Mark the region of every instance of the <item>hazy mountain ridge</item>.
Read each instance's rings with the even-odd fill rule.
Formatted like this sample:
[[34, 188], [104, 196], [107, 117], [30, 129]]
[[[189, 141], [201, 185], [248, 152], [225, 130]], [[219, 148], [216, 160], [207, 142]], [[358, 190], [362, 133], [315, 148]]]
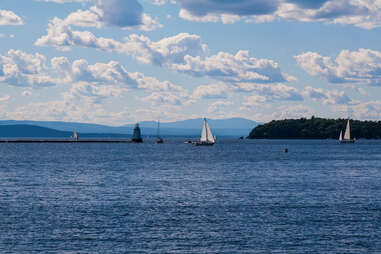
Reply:
[[[29, 125], [38, 126], [71, 133], [75, 130], [80, 133], [95, 134], [93, 133], [102, 134], [106, 134], [131, 135], [135, 124], [129, 124], [117, 127], [97, 124], [80, 123], [72, 122], [44, 121], [32, 121], [5, 120], [0, 121], [0, 125]], [[247, 136], [252, 129], [260, 123], [241, 118], [232, 118], [230, 119], [208, 119], [211, 128], [213, 133], [218, 136]], [[160, 125], [160, 133], [164, 136], [199, 136], [201, 131], [202, 119], [192, 119], [174, 122], [162, 122]], [[157, 132], [157, 122], [153, 121], [144, 121], [139, 123], [141, 127], [143, 136], [154, 136]]]
[[[21, 124], [19, 125], [0, 125], [0, 138], [69, 138], [73, 136], [73, 132], [56, 130], [51, 128], [44, 127], [32, 125], [25, 125]], [[87, 138], [129, 138], [130, 135], [123, 134], [101, 133], [79, 133], [80, 137]]]

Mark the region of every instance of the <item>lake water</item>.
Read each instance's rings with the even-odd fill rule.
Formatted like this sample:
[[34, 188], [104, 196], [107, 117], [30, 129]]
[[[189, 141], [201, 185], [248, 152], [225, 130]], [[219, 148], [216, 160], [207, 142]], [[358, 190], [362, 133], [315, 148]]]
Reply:
[[[136, 144], [0, 144], [0, 253], [344, 253], [381, 253], [381, 141], [360, 141], [353, 145], [341, 145], [333, 140], [299, 141], [233, 140], [219, 140], [214, 147], [197, 147], [183, 143], [183, 139], [172, 139], [161, 145], [152, 143]], [[289, 149], [289, 153], [284, 152], [285, 147]]]

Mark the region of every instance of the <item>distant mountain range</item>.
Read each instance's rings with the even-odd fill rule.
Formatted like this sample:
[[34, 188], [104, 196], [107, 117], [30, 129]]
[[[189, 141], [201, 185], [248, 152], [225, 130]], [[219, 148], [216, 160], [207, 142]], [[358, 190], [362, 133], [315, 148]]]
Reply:
[[[73, 132], [65, 131], [61, 131], [49, 128], [32, 125], [27, 125], [21, 124], [19, 125], [0, 125], [0, 138], [68, 138], [73, 136]], [[79, 137], [86, 138], [129, 138], [130, 135], [123, 134], [101, 133], [81, 133]]]
[[[73, 131], [77, 131], [81, 136], [92, 137], [125, 137], [131, 135], [135, 124], [129, 124], [117, 127], [104, 125], [70, 122], [40, 121], [28, 121], [4, 120], [0, 122], [0, 137], [64, 137], [71, 136]], [[229, 119], [220, 119], [216, 120], [210, 119], [208, 121], [213, 133], [218, 136], [247, 136], [253, 128], [261, 123], [241, 118], [231, 118]], [[202, 118], [173, 122], [164, 122], [160, 123], [160, 132], [162, 136], [184, 136], [195, 137], [199, 136], [201, 131]], [[157, 122], [153, 121], [145, 121], [139, 123], [144, 136], [155, 136], [157, 132]], [[48, 128], [49, 129], [37, 129], [29, 128], [29, 126]], [[12, 126], [14, 132], [9, 128], [4, 128], [5, 125]], [[45, 136], [35, 136], [37, 134]]]

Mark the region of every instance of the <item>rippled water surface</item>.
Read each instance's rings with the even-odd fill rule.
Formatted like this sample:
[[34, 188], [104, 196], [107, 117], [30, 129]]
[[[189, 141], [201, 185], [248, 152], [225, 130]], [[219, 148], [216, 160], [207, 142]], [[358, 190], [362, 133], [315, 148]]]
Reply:
[[[221, 140], [213, 147], [195, 147], [175, 138], [161, 145], [147, 142], [143, 144], [0, 144], [0, 253], [381, 253], [381, 141], [361, 141], [353, 145], [341, 145], [334, 141], [255, 141]], [[286, 146], [290, 153], [283, 153]]]

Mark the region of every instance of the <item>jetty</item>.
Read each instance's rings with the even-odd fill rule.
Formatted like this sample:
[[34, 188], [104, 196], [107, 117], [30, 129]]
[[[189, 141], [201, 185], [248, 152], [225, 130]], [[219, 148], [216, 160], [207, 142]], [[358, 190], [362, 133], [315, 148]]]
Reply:
[[0, 139], [0, 143], [135, 143], [134, 141], [127, 139], [80, 139], [76, 140], [72, 139]]
[[143, 143], [143, 141], [139, 124], [136, 124], [133, 135], [131, 139], [125, 138], [79, 138], [79, 134], [74, 130], [73, 136], [65, 138], [42, 138], [44, 137], [38, 138], [0, 138], [0, 143]]

